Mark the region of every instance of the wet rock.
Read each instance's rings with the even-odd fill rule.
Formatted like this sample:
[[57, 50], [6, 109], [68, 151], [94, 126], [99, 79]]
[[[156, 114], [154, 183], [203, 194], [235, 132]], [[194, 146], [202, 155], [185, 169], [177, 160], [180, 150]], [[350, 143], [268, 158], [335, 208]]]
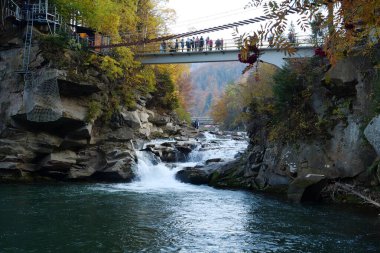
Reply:
[[187, 158], [188, 154], [198, 145], [194, 142], [164, 142], [164, 143], [157, 145], [153, 144], [147, 145], [145, 149], [143, 150], [151, 152], [158, 156], [164, 162], [183, 162], [187, 160]]
[[206, 160], [205, 164], [208, 165], [214, 163], [218, 163], [223, 162], [223, 159], [219, 158], [212, 158], [214, 159], [210, 159]]
[[212, 164], [209, 166], [217, 166], [215, 170], [211, 171], [209, 185], [220, 188], [240, 188], [242, 189], [247, 188], [251, 188], [251, 186], [248, 179], [242, 177], [242, 173], [245, 173], [241, 170], [242, 166], [241, 161], [235, 160], [221, 165], [217, 164]]
[[176, 162], [185, 160], [185, 158], [174, 148], [169, 147], [165, 147], [158, 150], [158, 155], [163, 162]]
[[125, 150], [123, 151], [119, 150], [115, 150], [110, 152], [105, 156], [106, 160], [106, 164], [104, 168], [96, 170], [96, 172], [91, 177], [102, 181], [121, 182], [130, 182], [135, 176], [133, 168], [136, 164], [135, 162], [136, 158], [132, 151]]
[[182, 182], [197, 185], [208, 184], [209, 180], [209, 173], [203, 170], [195, 168], [186, 168], [176, 173], [176, 179]]
[[189, 137], [185, 136], [180, 136], [173, 138], [177, 141], [189, 141]]
[[326, 176], [319, 174], [309, 174], [304, 177], [300, 177], [295, 179], [289, 186], [288, 191], [288, 199], [294, 202], [311, 201], [317, 201], [320, 197], [320, 193], [325, 183]]
[[173, 147], [174, 149], [175, 145], [175, 142], [165, 142], [159, 145], [162, 145], [160, 146], [167, 147]]
[[116, 182], [130, 182], [135, 176], [130, 164], [125, 162], [126, 161], [117, 161], [109, 166], [105, 169], [100, 171], [96, 171], [91, 177], [97, 180], [103, 181]]

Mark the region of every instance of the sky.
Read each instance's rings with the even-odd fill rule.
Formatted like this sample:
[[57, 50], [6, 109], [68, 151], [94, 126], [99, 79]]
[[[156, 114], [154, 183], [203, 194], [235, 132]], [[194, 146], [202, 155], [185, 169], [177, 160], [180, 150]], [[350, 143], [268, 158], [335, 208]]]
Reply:
[[[250, 1], [248, 0], [193, 0], [169, 0], [168, 7], [174, 9], [177, 14], [176, 24], [170, 27], [173, 33], [181, 33], [196, 29], [197, 30], [226, 24], [250, 18], [252, 18], [257, 15], [262, 15], [261, 11], [254, 8], [244, 9], [244, 6]], [[222, 32], [216, 32], [209, 35], [213, 37], [219, 37], [232, 38], [233, 29], [229, 29]], [[244, 30], [249, 30], [249, 25], [241, 29]]]
[[[251, 1], [249, 0], [174, 0], [169, 0], [167, 7], [174, 9], [177, 14], [176, 24], [168, 26], [171, 28], [171, 32], [175, 34], [206, 28], [227, 24], [263, 15], [262, 8], [257, 8], [253, 7], [244, 9], [245, 5]], [[232, 39], [233, 28], [223, 31], [206, 34], [205, 35], [215, 39], [217, 38]], [[258, 28], [258, 24], [251, 24], [239, 27], [239, 33], [250, 32]]]

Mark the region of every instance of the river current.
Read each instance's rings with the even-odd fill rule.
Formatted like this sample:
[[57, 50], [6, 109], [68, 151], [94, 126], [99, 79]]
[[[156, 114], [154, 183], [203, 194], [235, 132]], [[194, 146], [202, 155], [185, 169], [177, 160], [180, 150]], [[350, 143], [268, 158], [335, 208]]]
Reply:
[[192, 153], [187, 163], [178, 163], [173, 166], [168, 166], [162, 163], [154, 164], [146, 153], [138, 151], [139, 163], [137, 172], [139, 177], [136, 181], [128, 184], [86, 184], [0, 185], [0, 252], [172, 252], [342, 252], [380, 252], [380, 217], [376, 212], [359, 210], [350, 207], [312, 204], [305, 205], [293, 204], [269, 196], [243, 191], [218, 190], [205, 186], [197, 186], [181, 183], [175, 180], [174, 175], [182, 167], [193, 166], [212, 158], [232, 158], [239, 152], [246, 148], [247, 142], [219, 139], [207, 134], [207, 150], [197, 150]]

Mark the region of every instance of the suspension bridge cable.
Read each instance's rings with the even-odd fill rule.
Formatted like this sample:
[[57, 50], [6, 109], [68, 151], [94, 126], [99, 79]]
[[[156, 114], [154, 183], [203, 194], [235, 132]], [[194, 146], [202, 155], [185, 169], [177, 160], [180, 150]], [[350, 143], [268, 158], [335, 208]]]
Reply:
[[[203, 34], [207, 32], [214, 32], [234, 27], [261, 22], [267, 20], [275, 18], [275, 14], [271, 14], [267, 15], [262, 15], [255, 18], [251, 19], [244, 20], [223, 25], [199, 30], [195, 31], [169, 35], [155, 38], [151, 39], [145, 39], [137, 41], [131, 42], [120, 43], [116, 44], [95, 46], [94, 48], [112, 48], [117, 47], [128, 46], [141, 45], [156, 42], [173, 39], [191, 36], [196, 35]], [[286, 11], [289, 14], [293, 14], [297, 12], [297, 8], [292, 8]]]

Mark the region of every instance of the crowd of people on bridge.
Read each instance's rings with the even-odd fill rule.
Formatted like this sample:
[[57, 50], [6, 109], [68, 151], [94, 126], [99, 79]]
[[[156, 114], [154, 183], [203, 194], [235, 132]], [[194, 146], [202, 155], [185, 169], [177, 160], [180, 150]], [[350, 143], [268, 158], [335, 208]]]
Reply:
[[171, 41], [167, 42], [166, 41], [162, 41], [160, 45], [160, 52], [186, 52], [195, 51], [193, 52], [200, 51], [211, 51], [214, 49], [219, 51], [224, 49], [224, 42], [223, 38], [219, 39], [219, 38], [214, 41], [210, 38], [208, 36], [205, 40], [202, 35], [201, 37], [197, 36], [196, 37], [188, 38], [186, 40], [183, 38], [179, 39], [175, 39], [175, 41]]

